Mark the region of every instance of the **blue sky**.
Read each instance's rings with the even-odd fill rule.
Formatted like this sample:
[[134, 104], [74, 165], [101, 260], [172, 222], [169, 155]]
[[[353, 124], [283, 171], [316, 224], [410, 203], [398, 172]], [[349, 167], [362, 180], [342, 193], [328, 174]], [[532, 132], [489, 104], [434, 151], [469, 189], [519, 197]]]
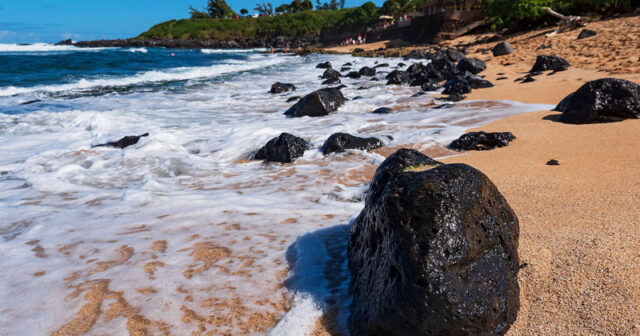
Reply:
[[[45, 42], [53, 43], [65, 39], [84, 40], [124, 38], [137, 36], [153, 25], [167, 20], [184, 18], [188, 17], [188, 6], [192, 5], [199, 9], [205, 7], [207, 0], [46, 0], [0, 0], [0, 43], [22, 43]], [[245, 8], [252, 12], [257, 0], [226, 0], [235, 11]], [[366, 0], [346, 0], [346, 7], [361, 5]], [[280, 0], [272, 0], [274, 7], [282, 3], [292, 1]], [[383, 0], [376, 0], [376, 4], [380, 5]]]

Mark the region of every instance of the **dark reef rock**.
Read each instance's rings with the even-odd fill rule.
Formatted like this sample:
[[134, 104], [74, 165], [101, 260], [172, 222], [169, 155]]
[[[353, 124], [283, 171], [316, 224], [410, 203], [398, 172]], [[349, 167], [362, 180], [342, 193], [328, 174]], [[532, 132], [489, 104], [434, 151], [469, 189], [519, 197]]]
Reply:
[[559, 165], [559, 162], [557, 160], [553, 159], [549, 160], [546, 164], [546, 165], [557, 166]]
[[359, 73], [361, 76], [365, 76], [370, 77], [375, 76], [376, 72], [376, 71], [374, 68], [366, 67], [367, 66], [363, 67], [359, 70]]
[[640, 118], [640, 86], [632, 82], [621, 79], [605, 78], [586, 83], [575, 92], [563, 99], [554, 110], [563, 112], [559, 120], [565, 123], [578, 124], [620, 121], [624, 119], [636, 119]]
[[577, 38], [578, 40], [590, 37], [597, 35], [597, 32], [592, 30], [587, 29], [583, 29], [579, 34]]
[[323, 79], [332, 78], [337, 78], [342, 77], [342, 74], [338, 71], [331, 68], [327, 68], [329, 69], [326, 69], [322, 76]]
[[316, 68], [325, 69], [331, 69], [332, 67], [331, 63], [328, 61], [327, 61], [323, 63], [319, 63], [316, 67]]
[[446, 97], [440, 98], [437, 99], [453, 102], [458, 102], [463, 100], [467, 98], [466, 96], [460, 93], [453, 93]]
[[388, 107], [380, 107], [372, 112], [372, 113], [379, 114], [388, 114], [392, 112], [392, 109]]
[[555, 72], [562, 71], [566, 71], [570, 67], [570, 63], [564, 59], [557, 56], [549, 55], [541, 55], [538, 56], [534, 65], [529, 72], [532, 73], [539, 73], [539, 72], [551, 70]]
[[296, 88], [293, 84], [276, 82], [271, 87], [270, 93], [275, 94], [289, 91], [293, 91], [297, 89]]
[[456, 93], [461, 94], [470, 93], [472, 89], [487, 88], [495, 86], [490, 82], [470, 73], [465, 73], [467, 74], [458, 75], [444, 84], [443, 86], [445, 89], [442, 94], [451, 94]]
[[322, 147], [322, 152], [325, 156], [331, 153], [341, 153], [348, 149], [371, 150], [384, 146], [384, 143], [378, 139], [373, 137], [366, 138], [358, 137], [345, 133], [335, 133], [326, 140]]
[[341, 84], [341, 80], [339, 78], [335, 77], [330, 77], [321, 83], [326, 85], [337, 84]]
[[449, 147], [455, 150], [489, 150], [494, 148], [507, 146], [510, 142], [516, 138], [511, 132], [503, 132], [487, 133], [482, 131], [480, 132], [472, 132], [464, 134], [450, 144]]
[[421, 84], [421, 89], [424, 91], [428, 92], [432, 92], [437, 90], [441, 88], [441, 87], [436, 80], [431, 79]]
[[473, 74], [477, 74], [485, 70], [486, 68], [486, 63], [483, 61], [479, 59], [475, 58], [465, 58], [461, 60], [460, 60], [457, 65], [457, 70], [463, 72], [467, 71]]
[[387, 67], [391, 66], [387, 63], [380, 63], [382, 64], [378, 64], [374, 66], [374, 69], [377, 69], [383, 67]]
[[325, 88], [313, 92], [305, 96], [299, 101], [285, 112], [284, 114], [290, 117], [297, 117], [308, 116], [313, 117], [324, 116], [337, 110], [342, 105], [345, 103], [345, 98], [338, 88]]
[[398, 85], [407, 84], [411, 82], [411, 79], [408, 72], [404, 71], [396, 70], [394, 70], [385, 77], [389, 80], [386, 84], [387, 85]]
[[352, 335], [376, 335], [395, 336], [418, 335], [503, 335], [515, 320], [519, 307], [519, 289], [517, 279], [519, 268], [518, 244], [519, 226], [517, 217], [504, 198], [487, 176], [472, 167], [462, 164], [443, 165], [414, 150], [401, 149], [384, 161], [377, 170], [367, 193], [364, 208], [352, 225], [348, 249], [348, 256], [353, 298], [348, 324]]
[[353, 71], [349, 72], [346, 76], [347, 77], [355, 79], [361, 78], [361, 74], [359, 72], [355, 71]]
[[273, 162], [288, 163], [303, 155], [305, 150], [309, 149], [310, 145], [303, 139], [288, 133], [283, 133], [277, 137], [272, 139], [255, 154], [251, 159], [256, 160], [263, 160], [269, 162]]
[[340, 72], [343, 72], [351, 70], [351, 67], [342, 67], [340, 70]]
[[116, 141], [104, 143], [104, 144], [93, 145], [92, 148], [95, 147], [113, 147], [123, 149], [129, 146], [135, 145], [135, 144], [139, 142], [140, 138], [149, 136], [149, 133], [145, 133], [137, 136], [126, 136]]
[[300, 99], [300, 96], [294, 96], [289, 98], [288, 98], [286, 102], [292, 102], [297, 100]]
[[500, 56], [507, 55], [513, 53], [513, 47], [507, 40], [496, 45], [492, 50], [493, 56]]
[[418, 97], [422, 96], [426, 94], [426, 92], [422, 91], [420, 91], [416, 93], [411, 96], [412, 97]]

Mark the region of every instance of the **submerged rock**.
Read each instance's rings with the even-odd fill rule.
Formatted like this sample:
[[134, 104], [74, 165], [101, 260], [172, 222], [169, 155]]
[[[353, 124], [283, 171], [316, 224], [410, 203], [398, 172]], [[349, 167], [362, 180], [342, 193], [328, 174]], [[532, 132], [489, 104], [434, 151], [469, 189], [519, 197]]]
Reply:
[[348, 248], [349, 265], [353, 298], [348, 324], [352, 335], [503, 335], [516, 318], [519, 307], [519, 289], [517, 279], [519, 264], [518, 252], [519, 226], [516, 215], [492, 182], [482, 172], [463, 164], [443, 165], [414, 150], [401, 149], [383, 162], [377, 170], [366, 195], [365, 207], [353, 223]]
[[325, 88], [313, 92], [305, 96], [299, 101], [285, 112], [284, 114], [290, 117], [297, 117], [308, 116], [313, 117], [324, 116], [337, 110], [342, 105], [345, 103], [345, 98], [338, 88]]
[[359, 70], [359, 74], [362, 76], [366, 76], [368, 77], [375, 76], [376, 72], [377, 71], [373, 68], [367, 67], [365, 66]]
[[452, 142], [449, 147], [456, 150], [489, 150], [494, 148], [507, 146], [510, 142], [516, 138], [511, 132], [503, 132], [487, 133], [482, 131], [480, 132], [472, 132], [464, 134]]
[[380, 63], [382, 64], [378, 64], [374, 66], [374, 69], [377, 69], [383, 67], [387, 67], [391, 66], [387, 63]]
[[459, 61], [457, 65], [457, 69], [462, 72], [468, 71], [469, 72], [473, 74], [477, 74], [485, 70], [486, 68], [486, 63], [483, 61], [479, 59], [475, 58], [464, 58]]
[[271, 87], [270, 93], [275, 94], [284, 92], [288, 91], [292, 91], [296, 90], [296, 88], [293, 84], [287, 83], [275, 82]]
[[493, 56], [500, 56], [507, 55], [513, 53], [513, 48], [509, 41], [505, 41], [496, 45], [492, 50]]
[[555, 72], [562, 71], [566, 71], [570, 67], [570, 63], [564, 59], [557, 56], [551, 55], [541, 55], [538, 56], [534, 65], [529, 72], [532, 73], [539, 73], [539, 72], [551, 70]]
[[113, 147], [123, 149], [127, 147], [135, 144], [139, 142], [140, 138], [149, 136], [149, 133], [145, 133], [137, 136], [126, 136], [116, 141], [104, 143], [104, 144], [93, 145], [92, 147]]
[[289, 98], [288, 98], [286, 102], [292, 102], [297, 100], [301, 98], [298, 96], [294, 96]]
[[305, 150], [309, 149], [310, 145], [303, 139], [288, 133], [283, 133], [277, 137], [272, 139], [256, 153], [251, 159], [256, 160], [263, 160], [269, 162], [273, 162], [288, 163], [303, 155]]
[[559, 120], [566, 123], [577, 124], [608, 122], [612, 122], [627, 119], [636, 119], [640, 118], [640, 86], [632, 82], [622, 79], [604, 78], [586, 83], [575, 92], [563, 99], [554, 110], [563, 112]]
[[341, 84], [341, 80], [339, 78], [335, 77], [332, 77], [328, 78], [324, 81], [321, 83], [326, 85], [337, 84]]
[[379, 114], [388, 114], [392, 112], [392, 109], [388, 107], [380, 107], [372, 112], [372, 113]]
[[437, 90], [441, 88], [441, 87], [436, 80], [431, 79], [421, 84], [421, 88], [423, 91], [432, 92]]
[[327, 61], [323, 63], [319, 63], [316, 67], [317, 68], [324, 69], [328, 69], [332, 68], [331, 62]]
[[345, 76], [347, 77], [356, 79], [361, 78], [361, 74], [358, 72], [356, 71], [352, 71], [350, 72]]
[[322, 151], [325, 156], [331, 153], [341, 153], [348, 149], [371, 150], [384, 146], [384, 143], [378, 139], [373, 137], [366, 138], [358, 137], [345, 133], [335, 133], [326, 140], [322, 147]]

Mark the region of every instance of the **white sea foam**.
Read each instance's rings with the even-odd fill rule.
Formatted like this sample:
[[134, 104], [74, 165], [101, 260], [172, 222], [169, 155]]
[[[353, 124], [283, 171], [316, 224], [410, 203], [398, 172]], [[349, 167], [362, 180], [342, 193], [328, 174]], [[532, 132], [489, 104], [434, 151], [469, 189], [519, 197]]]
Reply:
[[201, 49], [200, 51], [205, 54], [216, 54], [235, 53], [244, 53], [263, 52], [269, 50], [265, 48], [253, 48], [251, 49]]
[[97, 48], [79, 48], [74, 46], [64, 45], [57, 45], [42, 43], [36, 43], [34, 44], [0, 44], [0, 52], [13, 52], [11, 53], [20, 52], [37, 52], [60, 51], [80, 51], [93, 52], [100, 51], [106, 49], [101, 47]]
[[[264, 334], [266, 330], [254, 331], [243, 325], [249, 317], [273, 315], [279, 322], [271, 335], [308, 335], [322, 313], [337, 308], [339, 325], [344, 326], [349, 299], [345, 249], [350, 220], [362, 209], [362, 194], [367, 186], [366, 171], [382, 162], [382, 155], [358, 151], [325, 157], [318, 150], [330, 134], [340, 132], [384, 138], [389, 147], [410, 146], [425, 150], [447, 144], [467, 129], [508, 115], [551, 108], [510, 102], [459, 102], [449, 109], [431, 109], [431, 96], [410, 97], [419, 89], [384, 85], [383, 73], [379, 82], [343, 78], [345, 96], [350, 100], [334, 114], [320, 118], [286, 118], [282, 113], [293, 104], [287, 98], [306, 94], [320, 87], [322, 69], [315, 69], [314, 64], [327, 60], [337, 65], [349, 61], [356, 67], [373, 65], [374, 59], [329, 55], [295, 57], [266, 54], [242, 63], [147, 72], [127, 78], [93, 80], [45, 89], [57, 91], [104, 85], [129, 85], [143, 82], [202, 78], [231, 72], [235, 75], [216, 82], [192, 83], [179, 92], [164, 90], [126, 95], [89, 97], [60, 101], [25, 114], [0, 114], [0, 270], [0, 293], [7, 293], [0, 302], [0, 333], [10, 335], [49, 334], [76, 317], [92, 281], [109, 279], [109, 291], [117, 292], [155, 328], [160, 320], [172, 334], [183, 335], [198, 332], [200, 323], [213, 334]], [[242, 161], [281, 131], [306, 138], [314, 147], [292, 164], [267, 164]], [[112, 319], [99, 317], [89, 334], [125, 334], [126, 316]], [[195, 256], [193, 246], [199, 244], [228, 248], [230, 255], [210, 265]], [[151, 134], [125, 150], [90, 146], [96, 144], [146, 132]], [[185, 308], [207, 320], [231, 317], [222, 328], [188, 319]], [[298, 90], [278, 95], [267, 93], [275, 81], [294, 83]], [[382, 105], [394, 108], [393, 114], [377, 115], [369, 112]], [[151, 250], [151, 243], [162, 240], [168, 243], [165, 251]], [[293, 306], [284, 314], [282, 295], [291, 296]], [[133, 249], [128, 258], [120, 263], [123, 244]], [[115, 298], [113, 293], [100, 307], [106, 311]], [[150, 262], [162, 262], [152, 273], [146, 271]], [[2, 97], [0, 103], [12, 102], [16, 97]], [[386, 59], [396, 65], [400, 59]]]
[[129, 51], [127, 52], [138, 53], [146, 53], [149, 51], [145, 48], [130, 48], [125, 50]]
[[150, 71], [126, 77], [110, 77], [91, 79], [82, 79], [72, 83], [66, 84], [44, 85], [29, 87], [16, 87], [12, 86], [4, 87], [0, 87], [0, 96], [10, 96], [35, 92], [57, 92], [88, 89], [106, 86], [127, 86], [147, 83], [208, 78], [230, 73], [252, 70], [261, 68], [281, 63], [285, 61], [283, 58], [273, 57], [264, 57], [254, 62], [228, 62], [211, 66], [195, 67], [182, 67], [163, 70], [158, 70]]

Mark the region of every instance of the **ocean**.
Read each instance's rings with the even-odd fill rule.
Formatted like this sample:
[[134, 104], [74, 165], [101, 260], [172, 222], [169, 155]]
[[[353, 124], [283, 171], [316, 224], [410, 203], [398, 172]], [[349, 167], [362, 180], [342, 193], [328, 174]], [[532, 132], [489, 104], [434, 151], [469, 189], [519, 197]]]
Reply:
[[[160, 48], [78, 48], [70, 46], [0, 44], [0, 298], [0, 335], [72, 334], [72, 329], [88, 335], [126, 335], [142, 329], [152, 334], [309, 335], [324, 312], [334, 317], [337, 331], [343, 331], [349, 302], [346, 250], [350, 222], [363, 207], [363, 196], [374, 168], [397, 148], [410, 147], [436, 157], [456, 154], [445, 147], [467, 129], [507, 116], [550, 108], [507, 101], [463, 101], [445, 109], [434, 109], [434, 94], [412, 97], [420, 88], [405, 86], [386, 86], [384, 76], [403, 59], [356, 58], [348, 55], [296, 55], [268, 54], [261, 50], [172, 50]], [[379, 80], [342, 78], [344, 96], [349, 99], [337, 112], [320, 118], [287, 118], [283, 114], [293, 103], [286, 100], [322, 88], [318, 64], [328, 60], [337, 68], [350, 61], [354, 69], [389, 62], [376, 75]], [[284, 131], [307, 139], [314, 147], [291, 164], [270, 164], [247, 160], [261, 146]], [[379, 137], [387, 148], [323, 156], [319, 149], [330, 135], [337, 132]], [[134, 146], [123, 149], [91, 146], [149, 132]], [[281, 94], [268, 93], [275, 81], [295, 84], [297, 90]], [[371, 114], [374, 109], [385, 106], [395, 111], [388, 115]]]

